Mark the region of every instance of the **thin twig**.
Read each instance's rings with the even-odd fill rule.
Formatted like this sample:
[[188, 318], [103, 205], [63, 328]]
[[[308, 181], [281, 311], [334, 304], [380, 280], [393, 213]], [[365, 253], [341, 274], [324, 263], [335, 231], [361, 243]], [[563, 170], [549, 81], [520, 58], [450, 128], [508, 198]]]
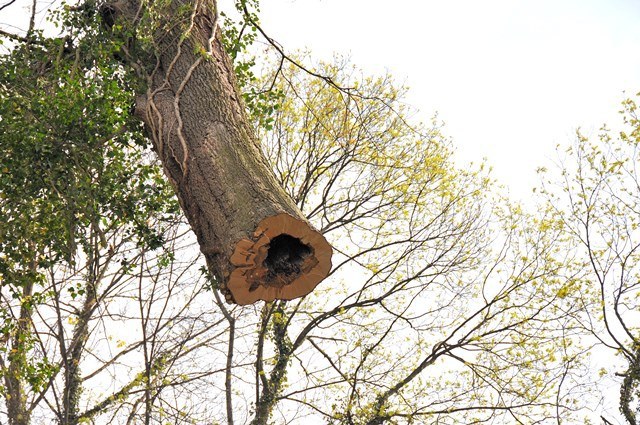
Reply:
[[10, 6], [14, 3], [15, 3], [16, 0], [10, 0], [9, 2], [1, 6], [0, 7], [0, 11], [1, 11], [6, 8]]

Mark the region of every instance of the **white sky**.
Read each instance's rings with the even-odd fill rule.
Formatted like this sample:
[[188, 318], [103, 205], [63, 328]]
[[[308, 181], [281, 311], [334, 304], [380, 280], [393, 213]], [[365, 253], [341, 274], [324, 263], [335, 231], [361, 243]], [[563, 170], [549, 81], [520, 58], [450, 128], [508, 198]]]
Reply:
[[538, 180], [534, 170], [555, 158], [555, 145], [571, 143], [575, 128], [580, 127], [587, 132], [596, 130], [605, 122], [617, 125], [620, 102], [624, 97], [640, 91], [640, 0], [452, 0], [261, 0], [262, 27], [289, 51], [308, 47], [315, 58], [330, 59], [334, 52], [350, 56], [355, 64], [369, 72], [378, 74], [387, 71], [410, 87], [408, 102], [421, 110], [420, 119], [427, 122], [436, 111], [446, 124], [444, 132], [453, 138], [460, 159], [477, 161], [485, 157], [494, 168], [495, 176], [509, 187], [514, 198], [525, 198]]

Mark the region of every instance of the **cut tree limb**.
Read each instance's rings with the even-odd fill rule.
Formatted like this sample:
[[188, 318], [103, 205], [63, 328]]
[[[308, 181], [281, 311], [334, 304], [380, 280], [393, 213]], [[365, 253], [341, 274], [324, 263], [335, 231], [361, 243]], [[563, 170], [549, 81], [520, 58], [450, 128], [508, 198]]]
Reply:
[[[237, 84], [232, 63], [223, 46], [217, 28], [215, 2], [174, 2], [167, 2], [166, 10], [153, 13], [164, 21], [157, 27], [170, 29], [157, 31], [153, 37], [152, 58], [135, 64], [137, 69], [153, 69], [146, 73], [147, 91], [138, 97], [136, 113], [144, 122], [166, 172], [176, 191], [182, 208], [197, 238], [210, 270], [221, 284], [220, 288], [229, 302], [248, 304], [261, 300], [288, 299], [304, 296], [329, 274], [331, 266], [332, 249], [323, 236], [309, 224], [298, 208], [277, 182], [262, 152], [251, 128]], [[110, 4], [110, 10], [115, 10], [130, 23], [139, 21], [141, 14], [140, 4], [132, 0]]]
[[249, 304], [258, 300], [291, 299], [303, 296], [311, 292], [321, 280], [327, 276], [331, 267], [331, 248], [322, 235], [303, 221], [284, 213], [263, 219], [253, 234], [253, 239], [242, 239], [236, 246], [230, 261], [236, 267], [231, 274], [226, 286], [237, 303], [242, 304]]

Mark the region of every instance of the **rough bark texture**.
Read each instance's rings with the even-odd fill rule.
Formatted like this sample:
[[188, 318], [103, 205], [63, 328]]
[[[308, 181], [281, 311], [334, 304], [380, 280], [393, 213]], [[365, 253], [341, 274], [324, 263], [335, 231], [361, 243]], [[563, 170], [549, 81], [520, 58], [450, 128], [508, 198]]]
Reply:
[[[26, 396], [27, 392], [23, 382], [22, 370], [27, 362], [25, 351], [21, 347], [29, 332], [30, 322], [29, 311], [27, 307], [23, 306], [20, 309], [20, 314], [15, 333], [13, 337], [12, 346], [12, 352], [9, 357], [9, 365], [5, 372], [4, 379], [7, 394], [6, 398], [7, 416], [9, 421], [9, 425], [28, 425], [30, 422], [30, 416], [31, 412], [28, 410]], [[27, 283], [23, 290], [23, 297], [31, 296], [33, 292], [33, 283]]]
[[633, 357], [630, 361], [629, 366], [624, 376], [620, 391], [620, 410], [627, 421], [630, 425], [636, 425], [640, 423], [637, 418], [638, 406], [634, 408], [633, 403], [637, 404], [640, 396], [640, 344], [634, 344]]
[[[216, 20], [215, 2], [172, 1], [160, 15], [167, 17], [154, 36], [155, 69], [148, 73], [148, 91], [137, 99], [136, 113], [145, 123], [168, 176], [177, 192], [180, 203], [195, 233], [210, 270], [220, 283], [227, 300], [247, 304], [258, 300], [289, 299], [305, 295], [329, 273], [331, 250], [323, 236], [309, 225], [300, 211], [276, 181], [260, 149], [248, 120], [235, 78], [233, 66], [221, 42]], [[281, 234], [290, 235], [279, 239], [277, 244], [291, 244], [289, 248], [278, 247], [282, 254], [286, 249], [303, 252], [291, 256], [292, 264], [276, 266], [277, 279], [265, 272], [270, 241]], [[136, 2], [130, 1], [114, 5], [131, 23], [141, 12]], [[289, 222], [276, 233], [266, 227], [271, 216]], [[291, 289], [301, 283], [305, 290]], [[285, 261], [284, 254], [278, 256], [278, 262]], [[300, 255], [305, 257], [301, 268]], [[248, 265], [249, 256], [255, 261]]]
[[65, 381], [63, 403], [63, 411], [60, 420], [60, 425], [76, 425], [80, 423], [79, 409], [81, 400], [83, 379], [81, 375], [80, 364], [89, 336], [89, 322], [98, 303], [94, 276], [89, 279], [86, 290], [87, 294], [82, 309], [79, 313], [77, 322], [74, 328], [73, 337], [69, 346], [64, 349], [65, 354], [63, 363]]

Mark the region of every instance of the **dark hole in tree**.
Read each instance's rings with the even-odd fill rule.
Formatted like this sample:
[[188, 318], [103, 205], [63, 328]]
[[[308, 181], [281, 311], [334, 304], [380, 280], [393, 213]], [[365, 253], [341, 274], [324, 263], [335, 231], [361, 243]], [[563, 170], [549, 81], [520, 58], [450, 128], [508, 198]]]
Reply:
[[266, 259], [264, 261], [264, 266], [269, 270], [268, 278], [271, 279], [278, 275], [285, 276], [294, 276], [300, 273], [304, 260], [312, 254], [312, 250], [310, 246], [306, 245], [299, 239], [286, 234], [281, 234], [271, 240], [269, 246]]

